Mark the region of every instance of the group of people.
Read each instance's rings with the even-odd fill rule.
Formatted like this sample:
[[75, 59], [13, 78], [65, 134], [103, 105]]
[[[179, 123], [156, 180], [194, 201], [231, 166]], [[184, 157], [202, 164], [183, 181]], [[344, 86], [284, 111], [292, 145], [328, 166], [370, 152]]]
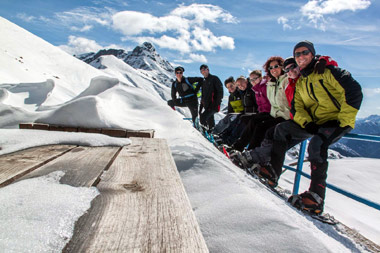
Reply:
[[[203, 77], [185, 77], [183, 74], [185, 70], [183, 67], [179, 66], [175, 68], [176, 80], [172, 83], [171, 94], [172, 99], [167, 102], [174, 110], [175, 106], [182, 107], [188, 107], [191, 113], [193, 123], [195, 124], [198, 114], [199, 109], [199, 120], [202, 127], [207, 131], [211, 132], [215, 125], [214, 114], [220, 111], [221, 102], [223, 98], [223, 87], [221, 81], [217, 76], [210, 74], [208, 66], [203, 63], [200, 67], [200, 71]], [[201, 104], [198, 103], [198, 96], [201, 89]], [[179, 96], [177, 99], [177, 92]]]
[[[200, 123], [213, 133], [216, 140], [222, 148], [228, 151], [232, 160], [237, 161], [246, 168], [250, 168], [256, 175], [266, 180], [269, 186], [276, 187], [281, 174], [287, 150], [305, 140], [311, 138], [308, 147], [308, 158], [311, 168], [311, 179], [309, 190], [297, 195], [293, 195], [287, 200], [295, 207], [318, 215], [323, 212], [326, 188], [328, 147], [354, 128], [357, 113], [360, 107], [363, 97], [360, 84], [353, 78], [349, 72], [338, 67], [337, 63], [329, 57], [317, 55], [313, 44], [309, 41], [301, 41], [294, 46], [293, 56], [284, 59], [278, 56], [271, 56], [262, 67], [267, 75], [263, 76], [260, 70], [255, 70], [250, 73], [248, 78], [241, 76], [236, 79], [230, 77], [223, 82], [230, 94], [228, 101], [228, 109], [226, 117], [215, 126], [213, 115], [220, 109], [220, 105], [223, 95], [222, 85], [218, 77], [210, 74], [207, 65], [202, 65], [200, 69], [205, 78], [183, 78], [184, 67], [176, 67], [176, 79], [172, 87], [172, 100], [167, 103], [171, 106], [185, 106], [189, 107], [194, 122], [198, 114], [198, 105], [197, 92], [202, 88], [200, 111]], [[177, 92], [181, 98], [175, 97]], [[199, 85], [192, 86], [193, 82]]]

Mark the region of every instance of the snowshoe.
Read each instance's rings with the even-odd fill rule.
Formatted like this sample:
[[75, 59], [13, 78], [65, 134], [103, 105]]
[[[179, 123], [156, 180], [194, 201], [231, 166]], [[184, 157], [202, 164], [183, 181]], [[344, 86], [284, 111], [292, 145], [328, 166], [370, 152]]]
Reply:
[[240, 152], [236, 150], [233, 150], [229, 152], [229, 156], [233, 164], [234, 164], [239, 167], [243, 169], [245, 169], [245, 164], [243, 163], [241, 158], [242, 156]]
[[324, 200], [316, 193], [309, 191], [304, 192], [304, 193], [296, 195], [292, 195], [288, 200], [289, 203], [293, 206], [303, 211], [309, 212], [310, 214], [314, 214], [318, 215], [322, 213], [324, 205]]
[[267, 164], [264, 166], [260, 166], [259, 164], [255, 164], [251, 169], [252, 173], [254, 173], [258, 176], [260, 180], [264, 182], [269, 186], [273, 188], [275, 188], [278, 184], [278, 178], [271, 165], [272, 164]]

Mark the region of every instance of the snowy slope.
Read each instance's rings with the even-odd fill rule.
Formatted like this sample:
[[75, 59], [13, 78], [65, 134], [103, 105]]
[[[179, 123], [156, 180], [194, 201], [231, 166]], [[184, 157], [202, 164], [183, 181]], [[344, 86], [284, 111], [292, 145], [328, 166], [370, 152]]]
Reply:
[[[13, 93], [22, 96], [27, 96], [31, 89], [27, 86], [38, 86], [44, 90], [44, 97], [39, 98], [39, 102], [45, 105], [55, 105], [69, 100], [88, 87], [92, 78], [99, 76], [105, 76], [104, 73], [71, 56], [62, 50], [37, 37], [25, 30], [0, 17], [1, 34], [0, 65], [0, 83], [13, 85], [18, 84], [18, 90]], [[32, 96], [31, 101], [25, 101], [25, 104], [34, 104], [34, 99]], [[7, 105], [7, 101], [1, 101]]]
[[[36, 49], [22, 50], [35, 65], [29, 77], [23, 76], [21, 62], [8, 65], [0, 58], [1, 73], [8, 73], [6, 77], [0, 77], [0, 86], [3, 90], [0, 102], [1, 127], [0, 132], [0, 154], [2, 154], [32, 146], [61, 143], [77, 143], [85, 145], [86, 134], [70, 133], [55, 133], [54, 137], [42, 138], [53, 133], [3, 128], [17, 128], [17, 123], [27, 120], [34, 119], [39, 122], [98, 127], [108, 126], [135, 129], [156, 129], [156, 137], [167, 139], [193, 208], [208, 246], [211, 252], [358, 252], [364, 250], [345, 235], [338, 232], [329, 225], [321, 225], [301, 215], [282, 200], [268, 191], [258, 182], [236, 167], [197, 132], [177, 111], [173, 111], [160, 96], [145, 88], [138, 87], [116, 75], [106, 74], [70, 56], [63, 54], [59, 67], [56, 59], [48, 56], [63, 52], [4, 19], [0, 19], [0, 30], [13, 29], [12, 38], [0, 39], [0, 49], [7, 48], [7, 55], [18, 55], [22, 47], [33, 43]], [[372, 199], [377, 199], [378, 186], [363, 188], [363, 178], [371, 178], [369, 186], [380, 180], [379, 174], [373, 169], [360, 171], [362, 177], [351, 175], [355, 170], [346, 171], [346, 167], [351, 165], [351, 161], [344, 163], [345, 159], [335, 160], [331, 169], [338, 172], [339, 184], [346, 185], [351, 189]], [[346, 224], [355, 228], [380, 244], [379, 217], [378, 212], [372, 212], [359, 206], [354, 206], [361, 214], [362, 220], [355, 219], [349, 201], [339, 198], [345, 206], [344, 215]], [[63, 88], [57, 88], [65, 84], [51, 78], [40, 79], [40, 73], [60, 74], [60, 80], [71, 83]], [[39, 217], [40, 223], [36, 223], [33, 228], [24, 227], [23, 232], [32, 234], [44, 225], [44, 220], [52, 217]], [[53, 92], [48, 92], [50, 86], [44, 85], [40, 92], [34, 89], [32, 83], [48, 83], [47, 79], [54, 80]], [[328, 210], [333, 214], [339, 207], [334, 205], [339, 197], [328, 193], [328, 197], [335, 197], [328, 200]], [[0, 208], [0, 221], [10, 216], [3, 202]], [[116, 57], [102, 57], [104, 61], [110, 61], [109, 66], [119, 64]], [[0, 235], [0, 248], [5, 249], [7, 245], [1, 236], [10, 236], [6, 233]], [[129, 69], [132, 80], [136, 80], [141, 77], [134, 74], [133, 69]], [[0, 189], [0, 196], [8, 195], [7, 187]], [[39, 60], [41, 51], [37, 48], [44, 48], [44, 61]], [[8, 41], [21, 41], [14, 49]], [[33, 103], [27, 104], [29, 94], [33, 94]], [[97, 143], [115, 143], [108, 138]], [[20, 205], [16, 208], [26, 208], [18, 212], [26, 212], [29, 207]], [[368, 164], [377, 164], [377, 160], [367, 159]], [[287, 187], [287, 176], [280, 183]], [[23, 92], [17, 93], [18, 86], [23, 87]], [[80, 82], [81, 74], [87, 77]], [[45, 194], [49, 194], [50, 190], [44, 189]], [[18, 196], [17, 201], [22, 201], [22, 196]], [[23, 222], [28, 225], [27, 216]], [[59, 247], [50, 251], [60, 251]], [[31, 250], [24, 248], [16, 251]], [[35, 104], [35, 110], [29, 108]], [[92, 139], [93, 135], [88, 135], [88, 139]], [[26, 186], [14, 185], [21, 188]], [[7, 123], [2, 123], [5, 118]]]

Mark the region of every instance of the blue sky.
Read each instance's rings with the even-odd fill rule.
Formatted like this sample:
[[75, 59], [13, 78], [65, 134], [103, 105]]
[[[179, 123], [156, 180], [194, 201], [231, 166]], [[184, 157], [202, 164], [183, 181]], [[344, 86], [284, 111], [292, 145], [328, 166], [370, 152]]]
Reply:
[[190, 1], [98, 0], [69, 0], [61, 1], [39, 0], [0, 0], [0, 15], [53, 44], [72, 54], [78, 54], [110, 47], [130, 50], [145, 41], [152, 42], [160, 54], [174, 65], [184, 65], [186, 76], [199, 76], [199, 66], [203, 63], [208, 63], [211, 73], [218, 75], [222, 81], [231, 76], [248, 75], [250, 70], [261, 69], [267, 58], [273, 55], [279, 55], [285, 58], [291, 56], [294, 45], [299, 41], [307, 39], [314, 43], [317, 53], [333, 57], [342, 68], [349, 70], [362, 85], [365, 97], [358, 117], [363, 117], [373, 114], [380, 114], [380, 24], [380, 2], [373, 0], [270, 0], [232, 1], [228, 0]]

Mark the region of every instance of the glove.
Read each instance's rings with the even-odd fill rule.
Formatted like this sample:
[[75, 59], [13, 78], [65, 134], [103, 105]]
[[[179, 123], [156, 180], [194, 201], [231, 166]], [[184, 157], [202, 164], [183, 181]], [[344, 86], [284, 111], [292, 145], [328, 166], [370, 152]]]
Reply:
[[327, 160], [328, 154], [328, 148], [329, 146], [340, 138], [346, 133], [352, 130], [353, 129], [349, 126], [344, 126], [346, 127], [337, 127], [331, 135], [326, 138], [326, 136], [324, 139], [322, 138], [323, 141], [321, 145], [321, 156], [322, 158]]
[[203, 110], [203, 104], [201, 102], [199, 109], [199, 114], [201, 114]]
[[168, 102], [167, 100], [167, 104], [171, 107], [174, 108], [175, 104], [173, 100], [169, 100]]
[[305, 130], [309, 133], [315, 135], [318, 133], [319, 127], [318, 125], [313, 122], [310, 122], [305, 125]]
[[314, 67], [314, 73], [321, 74], [323, 74], [325, 70], [327, 62], [324, 58], [320, 58], [316, 63]]

